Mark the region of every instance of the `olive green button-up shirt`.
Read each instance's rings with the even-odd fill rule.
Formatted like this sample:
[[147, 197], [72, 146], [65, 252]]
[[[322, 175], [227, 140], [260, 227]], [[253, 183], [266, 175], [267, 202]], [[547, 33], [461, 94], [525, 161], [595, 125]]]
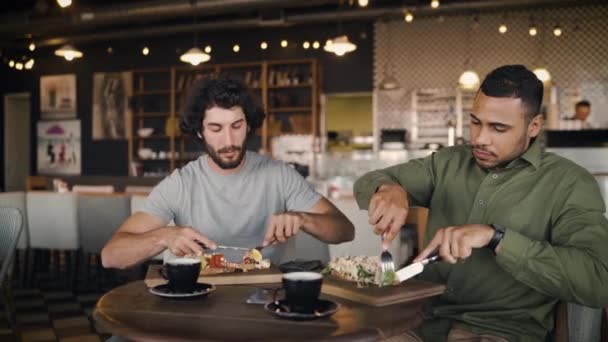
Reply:
[[477, 165], [468, 146], [458, 146], [443, 149], [427, 157], [366, 174], [355, 183], [355, 194], [360, 208], [367, 209], [371, 197], [380, 185], [395, 183], [402, 185], [407, 191], [410, 206], [429, 207], [430, 213], [425, 239], [427, 243], [439, 228], [469, 224], [499, 224], [507, 228], [497, 256], [487, 249], [475, 249], [471, 257], [459, 264], [438, 263], [425, 268], [420, 278], [446, 284], [447, 289], [434, 306], [434, 316], [439, 319], [446, 319], [475, 333], [489, 333], [516, 341], [543, 341], [547, 332], [553, 330], [553, 311], [558, 300], [574, 302], [593, 307], [608, 305], [608, 222], [604, 216], [605, 206], [596, 181], [585, 169], [566, 159], [543, 151], [536, 140], [523, 155], [500, 170], [486, 170]]

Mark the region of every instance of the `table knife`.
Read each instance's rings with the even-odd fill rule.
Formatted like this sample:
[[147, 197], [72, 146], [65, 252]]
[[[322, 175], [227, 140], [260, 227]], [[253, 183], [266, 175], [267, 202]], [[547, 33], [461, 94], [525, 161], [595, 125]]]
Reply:
[[436, 252], [429, 257], [420, 261], [407, 266], [403, 268], [396, 272], [397, 279], [402, 282], [415, 276], [421, 273], [426, 265], [437, 262], [443, 260]]

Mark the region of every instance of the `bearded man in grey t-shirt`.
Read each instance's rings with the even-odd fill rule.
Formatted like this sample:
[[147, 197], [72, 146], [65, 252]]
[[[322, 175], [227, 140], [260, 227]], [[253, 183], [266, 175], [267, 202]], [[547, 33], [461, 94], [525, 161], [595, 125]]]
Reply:
[[[265, 249], [265, 254], [276, 262], [280, 259], [286, 241], [302, 230], [327, 243], [341, 243], [354, 239], [354, 226], [333, 204], [317, 192], [294, 170], [286, 164], [244, 149], [248, 136], [262, 125], [265, 116], [241, 82], [227, 78], [197, 81], [192, 87], [182, 114], [181, 128], [184, 132], [193, 134], [204, 143], [206, 153], [199, 158], [176, 170], [157, 185], [150, 194], [142, 211], [136, 212], [124, 222], [102, 251], [103, 267], [126, 268], [144, 261], [167, 249], [177, 256], [202, 253], [201, 243], [214, 249], [218, 244], [244, 247], [265, 246], [276, 240], [277, 244]], [[176, 226], [166, 226], [173, 220]]]

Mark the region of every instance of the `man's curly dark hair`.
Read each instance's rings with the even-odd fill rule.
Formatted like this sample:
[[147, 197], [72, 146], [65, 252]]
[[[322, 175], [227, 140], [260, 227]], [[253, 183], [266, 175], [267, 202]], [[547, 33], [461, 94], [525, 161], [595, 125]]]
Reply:
[[199, 79], [192, 84], [182, 110], [181, 114], [180, 127], [182, 132], [196, 136], [201, 133], [202, 123], [206, 110], [216, 106], [221, 108], [228, 109], [237, 106], [241, 107], [245, 115], [246, 121], [250, 129], [248, 135], [253, 134], [262, 124], [265, 117], [264, 111], [257, 103], [244, 84], [240, 81], [234, 78], [226, 76], [219, 76], [219, 77], [208, 79]]

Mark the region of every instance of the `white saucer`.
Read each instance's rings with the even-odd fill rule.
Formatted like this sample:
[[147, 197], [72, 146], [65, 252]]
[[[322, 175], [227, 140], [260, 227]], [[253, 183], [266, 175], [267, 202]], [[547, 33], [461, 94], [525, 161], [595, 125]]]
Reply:
[[194, 291], [189, 293], [175, 293], [169, 288], [167, 284], [163, 284], [155, 286], [149, 289], [149, 292], [155, 295], [168, 298], [188, 298], [193, 297], [204, 296], [216, 290], [216, 286], [204, 283], [197, 283], [196, 287]]

